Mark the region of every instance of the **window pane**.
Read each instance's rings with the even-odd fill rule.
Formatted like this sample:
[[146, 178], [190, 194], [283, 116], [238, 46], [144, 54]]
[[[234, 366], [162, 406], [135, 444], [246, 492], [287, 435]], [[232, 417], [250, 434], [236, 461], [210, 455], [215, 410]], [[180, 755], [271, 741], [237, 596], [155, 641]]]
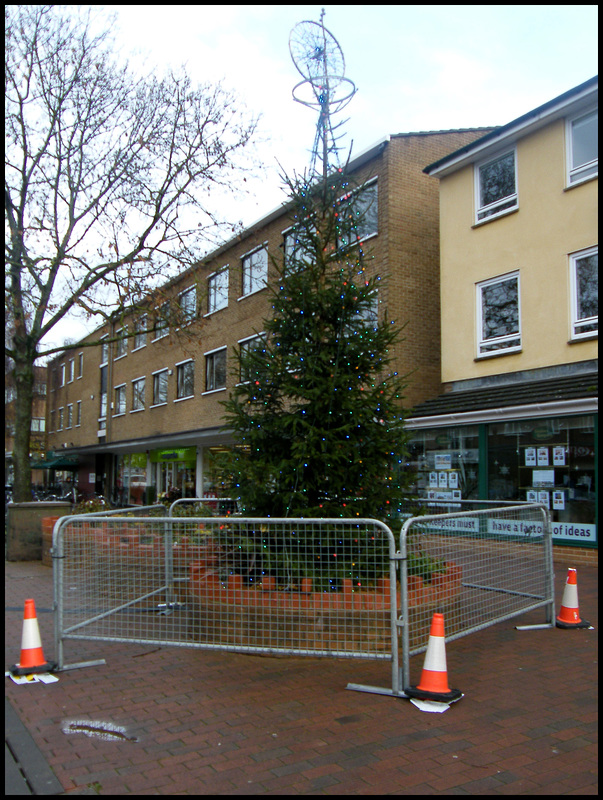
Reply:
[[243, 294], [247, 294], [260, 289], [266, 285], [267, 273], [267, 250], [261, 249], [243, 258]]
[[194, 362], [190, 362], [178, 366], [178, 374], [177, 397], [182, 398], [192, 396], [194, 393]]
[[211, 391], [217, 389], [224, 388], [226, 384], [226, 349], [212, 354], [207, 356], [206, 365], [206, 391]]
[[594, 113], [576, 120], [572, 124], [572, 169], [594, 160], [598, 160], [598, 112]]
[[577, 307], [577, 319], [581, 320], [598, 316], [598, 253], [590, 256], [584, 257], [576, 260]]
[[503, 336], [519, 332], [518, 283], [517, 278], [508, 280], [482, 287], [482, 335], [484, 340], [496, 337]]
[[208, 311], [211, 312], [227, 306], [228, 302], [229, 275], [228, 270], [224, 270], [209, 279], [208, 284]]
[[[488, 425], [488, 470], [489, 498], [498, 500], [542, 502], [551, 510], [553, 522], [553, 538], [557, 535], [570, 540], [569, 534], [580, 522], [583, 533], [591, 529], [594, 540], [596, 504], [594, 420], [592, 416], [547, 418], [529, 421], [513, 421]], [[576, 544], [585, 542], [583, 538], [573, 540]]]
[[145, 400], [145, 381], [146, 380], [143, 379], [133, 382], [133, 409], [138, 410], [144, 408]]
[[479, 480], [479, 432], [477, 426], [459, 426], [461, 427], [431, 429], [412, 432], [408, 446], [409, 454], [408, 463], [416, 478], [415, 489], [419, 497], [434, 500], [449, 501], [455, 499], [477, 498], [478, 494]]
[[183, 324], [193, 321], [196, 315], [196, 289], [194, 287], [181, 294], [179, 300]]
[[482, 206], [488, 205], [501, 199], [509, 196], [515, 193], [514, 153], [510, 153], [491, 163], [480, 168], [480, 197]]
[[[342, 212], [347, 208], [348, 220], [347, 229], [339, 236], [339, 244], [343, 247], [366, 238], [378, 232], [378, 187], [377, 182], [363, 188], [350, 199], [342, 202]], [[355, 230], [349, 228], [350, 223], [355, 226]]]
[[153, 393], [153, 404], [158, 404], [167, 402], [167, 382], [168, 376], [167, 370], [154, 375]]
[[355, 215], [357, 219], [357, 235], [360, 240], [378, 232], [377, 217], [378, 219], [377, 182], [369, 186], [364, 188], [360, 193], [355, 204]]

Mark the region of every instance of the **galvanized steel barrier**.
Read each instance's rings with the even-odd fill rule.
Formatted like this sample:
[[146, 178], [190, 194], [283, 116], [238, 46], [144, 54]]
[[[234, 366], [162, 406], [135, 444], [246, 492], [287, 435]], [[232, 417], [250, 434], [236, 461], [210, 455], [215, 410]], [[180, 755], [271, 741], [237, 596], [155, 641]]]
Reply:
[[[554, 597], [551, 529], [548, 511], [540, 504], [522, 504], [443, 514], [426, 515], [409, 519], [404, 523], [400, 537], [402, 600], [402, 647], [405, 654], [401, 682], [403, 686], [410, 686], [408, 666], [410, 656], [423, 652], [428, 644], [430, 617], [434, 610], [445, 613], [445, 630], [447, 642], [539, 608], [545, 608], [545, 622], [535, 627], [552, 627], [554, 623]], [[429, 576], [432, 589], [432, 600], [426, 599], [425, 575]]]
[[63, 643], [74, 640], [119, 641], [262, 653], [280, 653], [392, 660], [397, 675], [395, 539], [389, 527], [373, 519], [261, 519], [232, 517], [204, 517], [122, 518], [87, 515], [61, 518], [54, 530], [56, 650], [60, 670], [68, 668], [63, 659]]
[[432, 612], [445, 613], [447, 641], [540, 607], [546, 608], [545, 627], [554, 624], [551, 530], [546, 509], [538, 505], [524, 504], [476, 511], [420, 516], [409, 519], [402, 526], [399, 551], [391, 529], [375, 519], [288, 519], [196, 516], [120, 517], [105, 513], [60, 518], [55, 527], [52, 553], [55, 567], [55, 657], [61, 670], [100, 662], [64, 663], [64, 642], [82, 640], [166, 645], [243, 652], [391, 660], [391, 689], [352, 684], [347, 688], [404, 697], [404, 687], [409, 685], [409, 657], [426, 649]]

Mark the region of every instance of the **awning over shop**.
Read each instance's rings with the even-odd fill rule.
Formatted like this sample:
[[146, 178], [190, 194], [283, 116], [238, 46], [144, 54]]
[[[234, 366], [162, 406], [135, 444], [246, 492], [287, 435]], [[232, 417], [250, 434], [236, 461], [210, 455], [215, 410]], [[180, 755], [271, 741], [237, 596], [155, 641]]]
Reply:
[[410, 415], [411, 418], [416, 418], [499, 408], [548, 403], [559, 403], [588, 398], [597, 398], [598, 394], [597, 374], [586, 373], [545, 380], [524, 380], [497, 386], [488, 386], [468, 391], [452, 391], [427, 401], [415, 407]]
[[31, 465], [33, 469], [76, 470], [78, 469], [79, 463], [79, 459], [77, 456], [57, 455], [49, 453], [46, 459], [32, 460]]

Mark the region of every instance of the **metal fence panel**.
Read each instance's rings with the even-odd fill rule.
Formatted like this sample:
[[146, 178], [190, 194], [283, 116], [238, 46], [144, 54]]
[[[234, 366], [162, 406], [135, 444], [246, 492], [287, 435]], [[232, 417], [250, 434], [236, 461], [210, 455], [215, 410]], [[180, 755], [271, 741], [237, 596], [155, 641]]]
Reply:
[[435, 611], [444, 613], [446, 640], [450, 641], [493, 624], [541, 607], [547, 607], [546, 624], [552, 624], [554, 615], [552, 556], [549, 517], [543, 506], [525, 504], [454, 513], [413, 517], [403, 524], [400, 540], [402, 594], [404, 685], [408, 685], [408, 657], [426, 650], [429, 638], [430, 620]]
[[395, 540], [389, 528], [376, 520], [253, 519], [230, 517], [101, 518], [91, 515], [64, 518], [55, 530], [56, 624], [60, 669], [63, 642], [77, 639], [131, 642], [254, 652], [277, 652], [301, 655], [324, 655], [397, 660]]

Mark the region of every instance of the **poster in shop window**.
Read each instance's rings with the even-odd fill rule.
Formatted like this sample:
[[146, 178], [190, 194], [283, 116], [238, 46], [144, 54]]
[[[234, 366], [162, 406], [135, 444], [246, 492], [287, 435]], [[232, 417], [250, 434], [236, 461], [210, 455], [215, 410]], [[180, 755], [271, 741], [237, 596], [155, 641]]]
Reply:
[[553, 449], [553, 464], [557, 466], [563, 466], [566, 464], [565, 455], [565, 446], [555, 446]]
[[539, 447], [537, 451], [537, 462], [538, 466], [549, 466], [549, 451], [548, 447]]
[[525, 451], [525, 466], [537, 466], [536, 459], [536, 448], [532, 447], [528, 447]]
[[565, 510], [565, 491], [553, 491], [553, 509], [560, 510]]

